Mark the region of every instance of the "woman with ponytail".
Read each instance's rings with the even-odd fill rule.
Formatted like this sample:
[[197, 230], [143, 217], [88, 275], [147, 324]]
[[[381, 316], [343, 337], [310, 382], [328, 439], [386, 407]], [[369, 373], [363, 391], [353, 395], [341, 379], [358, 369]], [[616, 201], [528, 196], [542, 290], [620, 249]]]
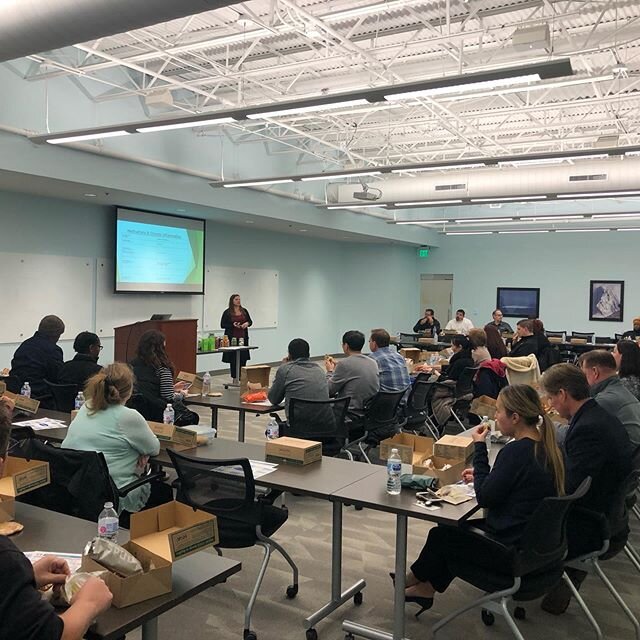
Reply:
[[[124, 406], [133, 392], [134, 376], [129, 366], [122, 363], [115, 363], [106, 367], [89, 379], [84, 391], [86, 402], [70, 425], [61, 447], [78, 450], [103, 452], [111, 477], [117, 487], [121, 487], [137, 479], [143, 470], [149, 456], [158, 455], [161, 445], [143, 417], [136, 411]], [[169, 486], [160, 483], [142, 485], [119, 500], [119, 511], [133, 512], [171, 500], [173, 495]]]
[[[529, 385], [513, 385], [503, 389], [497, 398], [496, 423], [502, 434], [513, 439], [497, 454], [494, 466], [490, 468], [486, 444], [487, 426], [482, 424], [471, 433], [475, 446], [472, 468], [463, 471], [463, 479], [468, 483], [473, 482], [478, 505], [486, 509], [486, 519], [479, 525], [488, 535], [504, 544], [517, 546], [524, 530], [533, 513], [544, 498], [564, 494], [564, 467], [562, 455], [557, 445], [553, 425], [545, 414], [538, 393]], [[422, 605], [418, 615], [432, 606], [435, 593], [445, 591], [455, 576], [449, 566], [449, 558], [472, 558], [475, 566], [485, 564], [488, 571], [495, 571], [494, 560], [486, 550], [481, 537], [463, 528], [439, 526], [431, 529], [425, 547], [407, 575], [405, 600]]]

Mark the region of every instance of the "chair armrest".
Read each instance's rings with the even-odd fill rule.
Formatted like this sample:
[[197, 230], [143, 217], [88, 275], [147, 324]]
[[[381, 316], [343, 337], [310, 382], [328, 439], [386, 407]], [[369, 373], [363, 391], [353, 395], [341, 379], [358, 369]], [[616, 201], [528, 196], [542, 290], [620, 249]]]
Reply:
[[134, 481], [122, 487], [116, 489], [119, 497], [124, 497], [133, 490], [155, 480], [160, 480], [164, 479], [164, 472], [156, 472], [145, 475]]
[[464, 529], [478, 539], [477, 541], [478, 545], [484, 547], [483, 553], [491, 554], [495, 561], [496, 566], [500, 566], [504, 568], [506, 573], [513, 573], [514, 577], [520, 575], [518, 552], [516, 547], [506, 545], [494, 538], [485, 531], [476, 527], [465, 525]]

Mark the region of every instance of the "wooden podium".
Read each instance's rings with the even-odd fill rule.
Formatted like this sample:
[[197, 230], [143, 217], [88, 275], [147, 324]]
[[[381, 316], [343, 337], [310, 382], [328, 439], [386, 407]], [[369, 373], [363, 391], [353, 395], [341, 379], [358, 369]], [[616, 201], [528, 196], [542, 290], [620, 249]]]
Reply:
[[115, 328], [115, 338], [114, 351], [115, 361], [130, 363], [136, 356], [139, 339], [145, 331], [154, 330], [162, 332], [166, 338], [166, 351], [175, 368], [176, 375], [180, 370], [191, 373], [196, 373], [197, 331], [197, 319], [185, 319], [183, 320], [146, 320]]

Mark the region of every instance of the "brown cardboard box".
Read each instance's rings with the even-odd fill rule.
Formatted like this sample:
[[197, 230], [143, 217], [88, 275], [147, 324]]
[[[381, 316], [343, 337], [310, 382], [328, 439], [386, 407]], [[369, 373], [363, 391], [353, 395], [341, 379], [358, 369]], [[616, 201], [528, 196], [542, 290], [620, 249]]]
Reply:
[[175, 379], [180, 382], [186, 382], [190, 384], [189, 388], [187, 390], [187, 395], [201, 395], [203, 387], [203, 378], [195, 373], [191, 373], [180, 371]]
[[432, 337], [420, 337], [422, 338], [418, 338], [418, 343], [427, 344], [434, 344], [436, 343], [436, 339]]
[[6, 383], [2, 381], [0, 381], [0, 396], [2, 396], [6, 391]]
[[421, 349], [417, 348], [404, 348], [399, 350], [400, 355], [401, 355], [406, 359], [411, 359], [415, 365], [418, 363]]
[[197, 446], [197, 433], [187, 428], [178, 427], [174, 425], [148, 421], [148, 425], [160, 442], [162, 448], [170, 447], [180, 451], [191, 449]]
[[496, 400], [488, 396], [483, 395], [474, 399], [470, 408], [470, 412], [481, 417], [485, 416], [491, 419], [495, 419], [496, 404]]
[[289, 437], [281, 437], [276, 439], [267, 441], [265, 446], [266, 460], [272, 462], [281, 462], [298, 465], [307, 465], [321, 460], [322, 456], [322, 443], [315, 441]]
[[434, 439], [428, 437], [420, 436], [408, 433], [399, 433], [380, 442], [379, 458], [387, 460], [390, 457], [392, 448], [396, 448], [403, 464], [414, 464], [426, 456], [433, 454]]
[[473, 456], [474, 444], [472, 438], [463, 436], [459, 436], [445, 435], [434, 444], [434, 455], [450, 461], [460, 461], [464, 463]]
[[38, 411], [40, 405], [40, 401], [20, 395], [16, 394], [10, 392], [5, 390], [1, 395], [9, 398], [13, 400], [16, 408], [21, 410], [27, 413], [34, 414]]
[[[452, 460], [443, 458], [434, 455], [432, 456], [426, 456], [413, 465], [413, 473], [417, 475], [427, 475], [433, 477], [438, 478], [440, 486], [457, 483], [461, 479], [462, 473], [467, 466], [465, 462]], [[435, 468], [430, 469], [423, 465], [429, 458], [431, 460]], [[449, 464], [448, 470], [443, 468]]]
[[[145, 573], [125, 578], [108, 571], [105, 580], [113, 595], [113, 605], [118, 608], [123, 608], [172, 591], [172, 561], [216, 544], [219, 542], [216, 517], [201, 511], [195, 511], [186, 505], [174, 501], [154, 508], [131, 515], [131, 540], [122, 546], [135, 556], [142, 564]], [[81, 568], [85, 571], [96, 571], [105, 570], [102, 566], [84, 555]]]
[[573, 344], [587, 344], [587, 339], [585, 338], [577, 338], [573, 337], [570, 339], [570, 343]]
[[4, 522], [11, 521], [15, 518], [15, 499], [5, 496], [0, 495], [0, 523]]
[[8, 456], [5, 462], [3, 476], [0, 480], [0, 522], [12, 521], [15, 516], [15, 498], [28, 492], [50, 484], [50, 474], [48, 462], [32, 460], [28, 461], [24, 459]]
[[548, 339], [550, 343], [555, 343], [557, 344], [562, 343], [563, 340], [562, 337], [550, 336], [549, 335]]
[[[254, 366], [241, 367], [240, 380], [240, 393], [241, 395], [250, 390], [268, 390], [269, 386], [269, 381], [271, 369], [270, 365], [254, 365]], [[251, 388], [249, 387], [249, 383], [251, 383]], [[260, 387], [257, 386], [259, 383]]]

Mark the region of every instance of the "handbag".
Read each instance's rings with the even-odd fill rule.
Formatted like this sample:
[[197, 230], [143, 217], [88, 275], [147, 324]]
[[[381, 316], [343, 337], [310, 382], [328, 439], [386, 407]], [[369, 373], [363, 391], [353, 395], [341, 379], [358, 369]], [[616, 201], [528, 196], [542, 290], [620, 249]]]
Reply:
[[182, 400], [178, 400], [173, 403], [174, 415], [174, 425], [182, 427], [199, 424], [199, 414], [189, 409]]

